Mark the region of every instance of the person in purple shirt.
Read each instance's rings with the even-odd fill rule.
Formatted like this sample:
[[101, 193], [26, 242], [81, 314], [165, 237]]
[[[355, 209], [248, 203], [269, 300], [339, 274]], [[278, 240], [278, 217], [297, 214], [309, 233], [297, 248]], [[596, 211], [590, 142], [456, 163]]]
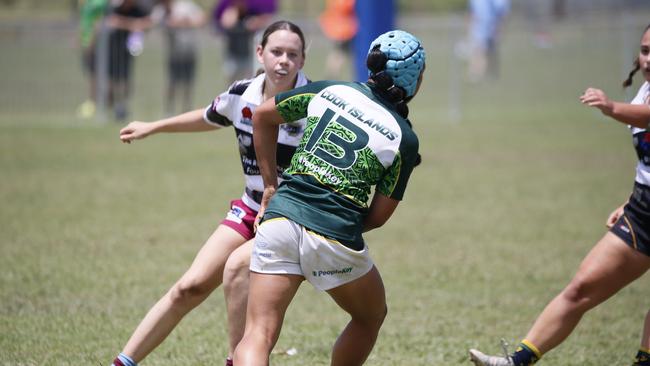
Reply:
[[277, 0], [220, 0], [216, 5], [213, 12], [213, 20], [217, 30], [225, 37], [224, 42], [223, 63], [225, 79], [229, 84], [237, 80], [248, 78], [254, 75], [253, 44], [256, 33], [265, 28], [271, 21], [273, 16], [277, 9]]

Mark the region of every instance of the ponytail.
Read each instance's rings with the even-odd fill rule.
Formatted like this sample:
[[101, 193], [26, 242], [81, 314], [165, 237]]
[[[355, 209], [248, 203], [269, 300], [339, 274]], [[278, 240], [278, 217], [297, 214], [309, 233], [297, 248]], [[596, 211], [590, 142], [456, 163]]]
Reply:
[[[629, 73], [627, 78], [622, 84], [623, 87], [626, 88], [632, 85], [633, 80], [633, 76], [640, 70], [640, 64], [638, 56], [637, 56], [633, 64], [633, 68]], [[649, 29], [650, 31], [650, 25], [648, 25], [644, 30], [643, 34], [645, 34]]]
[[640, 68], [640, 64], [638, 58], [634, 61], [633, 66], [634, 68], [629, 72], [628, 77], [622, 84], [623, 88], [626, 88], [632, 85], [633, 79], [633, 77]]
[[393, 79], [389, 74], [385, 72], [386, 62], [388, 61], [388, 57], [380, 50], [380, 45], [376, 45], [368, 54], [366, 63], [370, 73], [369, 82], [377, 87], [391, 103], [393, 103], [398, 114], [404, 118], [408, 118], [409, 110], [407, 104], [406, 92], [402, 87], [395, 85]]
[[[393, 103], [398, 114], [403, 117], [412, 129], [411, 122], [407, 119], [409, 112], [407, 103], [412, 97], [406, 97], [406, 91], [401, 87], [395, 85], [392, 77], [385, 72], [386, 63], [388, 59], [384, 53], [379, 50], [380, 46], [376, 45], [369, 53], [367, 57], [367, 66], [371, 74], [368, 81], [373, 85], [377, 87], [388, 100]], [[420, 165], [422, 158], [418, 152], [414, 166]]]

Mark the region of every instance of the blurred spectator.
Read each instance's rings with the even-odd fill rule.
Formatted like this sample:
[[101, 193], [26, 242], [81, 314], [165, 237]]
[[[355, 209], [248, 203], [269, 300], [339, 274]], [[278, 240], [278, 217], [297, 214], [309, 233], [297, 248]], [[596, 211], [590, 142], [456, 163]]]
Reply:
[[152, 15], [154, 22], [162, 24], [166, 32], [167, 44], [167, 84], [165, 103], [165, 112], [167, 116], [176, 114], [177, 97], [180, 98], [180, 110], [190, 110], [192, 106], [192, 99], [198, 50], [197, 29], [205, 24], [207, 19], [204, 10], [191, 0], [161, 0]]
[[111, 0], [109, 12], [106, 21], [109, 33], [108, 40], [108, 64], [109, 86], [108, 105], [113, 107], [116, 119], [121, 122], [128, 117], [128, 99], [130, 92], [130, 79], [133, 57], [141, 54], [143, 50], [144, 34], [152, 25], [148, 7], [143, 3], [136, 0]]
[[341, 79], [340, 71], [343, 65], [350, 60], [352, 41], [358, 30], [358, 22], [354, 11], [355, 5], [355, 0], [327, 0], [326, 7], [319, 19], [320, 26], [324, 34], [334, 43], [334, 47], [328, 54], [326, 61], [326, 77], [332, 79]]
[[510, 8], [510, 0], [469, 0], [470, 17], [471, 15], [469, 33], [471, 44], [471, 52], [469, 56], [468, 73], [470, 81], [477, 82], [482, 80], [487, 76], [494, 78], [498, 78], [499, 74], [499, 62], [498, 51], [500, 31], [502, 23]]
[[96, 109], [96, 92], [97, 88], [96, 65], [96, 42], [99, 29], [100, 21], [107, 11], [108, 0], [82, 0], [79, 5], [80, 13], [79, 23], [80, 39], [80, 43], [82, 54], [82, 65], [89, 83], [88, 95], [86, 100], [81, 104], [77, 110], [77, 115], [81, 118], [90, 118], [94, 116]]
[[526, 0], [525, 5], [525, 10], [530, 27], [533, 34], [533, 44], [539, 48], [551, 48], [553, 44], [550, 31], [550, 24], [555, 0]]
[[565, 18], [567, 14], [566, 13], [566, 0], [553, 0], [553, 15], [555, 20], [561, 20]]
[[225, 78], [229, 84], [237, 80], [249, 78], [254, 74], [254, 38], [256, 33], [266, 27], [271, 21], [273, 16], [277, 9], [276, 0], [220, 0], [215, 8], [213, 15], [217, 29], [225, 36], [225, 49], [223, 55], [223, 60]]

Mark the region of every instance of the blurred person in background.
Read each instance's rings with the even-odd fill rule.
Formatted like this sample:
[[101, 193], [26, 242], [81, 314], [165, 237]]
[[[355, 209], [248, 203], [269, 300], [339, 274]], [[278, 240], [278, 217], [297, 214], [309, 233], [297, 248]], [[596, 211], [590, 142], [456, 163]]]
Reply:
[[358, 30], [358, 23], [354, 8], [355, 6], [355, 0], [327, 0], [326, 7], [319, 17], [319, 23], [323, 33], [333, 42], [333, 47], [328, 54], [326, 60], [326, 78], [333, 79], [341, 79], [340, 73], [344, 64], [350, 62], [351, 54], [352, 41]]
[[[253, 223], [259, 209], [262, 196], [263, 185], [256, 158], [251, 118], [257, 107], [264, 101], [292, 88], [306, 85], [309, 81], [301, 71], [305, 60], [305, 42], [302, 30], [294, 24], [286, 21], [279, 21], [267, 26], [256, 52], [258, 61], [263, 65], [264, 72], [254, 78], [237, 81], [226, 91], [217, 96], [209, 106], [168, 118], [149, 123], [135, 121], [130, 123], [120, 131], [120, 138], [125, 144], [160, 132], [195, 132], [219, 130], [232, 126], [239, 145], [240, 158], [245, 178], [245, 188], [242, 197], [230, 202], [230, 210], [202, 247], [188, 270], [150, 310], [138, 326], [121, 352], [113, 362], [113, 366], [132, 366], [146, 357], [166, 338], [186, 314], [206, 299], [223, 281], [228, 317], [229, 354], [225, 366], [232, 366], [232, 354], [244, 331], [248, 288], [249, 264], [254, 232]], [[279, 175], [287, 167], [304, 131], [305, 121], [299, 120], [282, 128], [274, 143], [278, 150], [276, 171]]]
[[175, 114], [177, 105], [183, 110], [187, 111], [191, 109], [198, 51], [198, 38], [197, 29], [204, 25], [207, 20], [205, 12], [193, 0], [161, 0], [159, 5], [155, 7], [152, 17], [156, 23], [162, 24], [165, 30], [167, 41], [167, 86], [165, 96], [165, 111], [167, 117]]
[[550, 23], [553, 16], [553, 0], [525, 0], [525, 11], [528, 23], [533, 35], [533, 44], [538, 48], [545, 49], [552, 48], [553, 42], [550, 31]]
[[108, 99], [108, 106], [113, 108], [115, 119], [123, 122], [128, 116], [128, 100], [131, 90], [131, 80], [133, 57], [141, 54], [144, 46], [144, 32], [153, 25], [150, 15], [150, 7], [141, 0], [111, 0], [106, 22], [108, 29], [108, 74], [109, 78]]
[[256, 33], [265, 28], [271, 21], [277, 9], [276, 0], [220, 0], [214, 9], [213, 16], [217, 31], [223, 35], [225, 39], [223, 58], [223, 69], [226, 81], [230, 84], [236, 80], [248, 78], [254, 75], [254, 48], [253, 43]]
[[566, 0], [553, 0], [552, 12], [555, 20], [560, 20], [565, 19], [567, 15]]
[[96, 111], [97, 83], [96, 65], [97, 61], [96, 56], [97, 36], [100, 30], [101, 19], [105, 16], [108, 5], [108, 0], [81, 0], [81, 4], [79, 4], [80, 14], [79, 25], [80, 35], [80, 43], [82, 54], [82, 63], [84, 71], [89, 83], [88, 98], [77, 108], [77, 115], [81, 118], [87, 119], [93, 117]]
[[469, 26], [470, 52], [468, 56], [468, 77], [471, 82], [478, 82], [483, 80], [487, 77], [495, 79], [499, 77], [499, 46], [502, 24], [510, 9], [510, 0], [469, 0], [470, 19]]
[[[632, 141], [638, 157], [633, 191], [628, 200], [610, 214], [606, 221], [608, 230], [583, 260], [576, 274], [567, 286], [546, 306], [513, 354], [501, 356], [490, 356], [474, 349], [469, 351], [472, 362], [478, 366], [529, 366], [537, 362], [542, 356], [562, 343], [573, 331], [586, 312], [600, 304], [640, 277], [650, 269], [650, 135], [648, 131], [650, 120], [650, 26], [646, 26], [642, 36], [639, 53], [627, 80], [623, 84], [624, 88], [630, 86], [635, 73], [641, 71], [644, 81], [631, 103], [611, 101], [601, 89], [588, 88], [579, 99], [582, 104], [599, 109], [603, 114], [628, 127], [633, 135]], [[640, 345], [633, 366], [650, 366], [650, 310], [646, 315]]]

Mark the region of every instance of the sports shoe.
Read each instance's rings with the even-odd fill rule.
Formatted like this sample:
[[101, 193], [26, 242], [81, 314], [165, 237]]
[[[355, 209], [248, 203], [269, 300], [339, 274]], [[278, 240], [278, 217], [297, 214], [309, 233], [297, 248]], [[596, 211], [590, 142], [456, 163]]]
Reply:
[[509, 357], [498, 356], [494, 356], [486, 355], [479, 351], [474, 349], [470, 349], [469, 352], [471, 361], [477, 366], [514, 366], [513, 360]]

